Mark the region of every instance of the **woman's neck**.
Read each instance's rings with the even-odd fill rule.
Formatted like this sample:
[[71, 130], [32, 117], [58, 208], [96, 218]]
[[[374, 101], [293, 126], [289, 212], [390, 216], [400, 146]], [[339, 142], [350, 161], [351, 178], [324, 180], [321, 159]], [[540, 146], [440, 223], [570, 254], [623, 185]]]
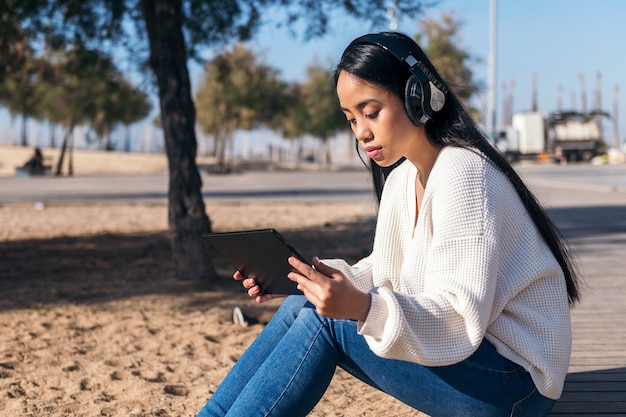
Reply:
[[418, 170], [418, 179], [423, 187], [425, 188], [431, 171], [442, 147], [434, 145], [428, 140], [424, 133], [423, 138], [418, 139], [419, 141], [414, 148], [414, 153], [405, 156]]

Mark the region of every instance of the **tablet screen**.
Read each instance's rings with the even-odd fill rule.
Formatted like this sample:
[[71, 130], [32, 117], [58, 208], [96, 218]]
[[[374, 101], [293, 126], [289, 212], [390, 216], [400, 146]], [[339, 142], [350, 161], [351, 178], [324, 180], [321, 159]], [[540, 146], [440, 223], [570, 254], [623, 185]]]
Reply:
[[288, 258], [293, 255], [308, 263], [274, 228], [267, 229], [203, 234], [213, 248], [237, 270], [247, 277], [254, 278], [261, 289], [262, 293], [269, 294], [303, 294], [296, 287], [296, 283], [287, 278], [288, 273], [292, 271], [292, 267], [288, 262]]

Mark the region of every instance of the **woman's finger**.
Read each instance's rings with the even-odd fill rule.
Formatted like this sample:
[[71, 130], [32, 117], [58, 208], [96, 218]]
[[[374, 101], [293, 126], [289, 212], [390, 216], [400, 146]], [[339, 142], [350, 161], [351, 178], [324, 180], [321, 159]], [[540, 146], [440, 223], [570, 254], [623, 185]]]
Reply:
[[323, 274], [321, 274], [314, 268], [310, 265], [304, 262], [293, 256], [289, 258], [289, 262], [296, 272], [307, 279], [319, 282], [323, 278]]
[[242, 284], [244, 288], [249, 289], [257, 285], [255, 280], [251, 278], [247, 278], [242, 280]]
[[250, 297], [256, 297], [260, 295], [261, 293], [260, 287], [258, 285], [254, 285], [250, 287], [249, 287], [247, 292]]
[[336, 269], [329, 266], [321, 262], [321, 261], [316, 255], [313, 259], [313, 266], [315, 270], [326, 276], [331, 277], [340, 272]]
[[311, 266], [293, 257], [289, 259], [290, 264], [294, 267], [294, 271], [289, 274], [287, 277], [298, 284], [298, 289], [302, 291], [311, 303], [317, 306], [324, 297], [324, 294], [329, 283], [329, 278]]
[[273, 299], [286, 297], [288, 295], [280, 294], [264, 294], [256, 297], [256, 302], [258, 303], [262, 303]]

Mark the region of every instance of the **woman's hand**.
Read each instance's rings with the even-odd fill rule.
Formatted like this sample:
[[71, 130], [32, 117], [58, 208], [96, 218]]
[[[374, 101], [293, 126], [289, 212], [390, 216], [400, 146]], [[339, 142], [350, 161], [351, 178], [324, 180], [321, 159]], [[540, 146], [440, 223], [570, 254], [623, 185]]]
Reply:
[[292, 256], [289, 260], [290, 265], [295, 269], [288, 276], [291, 280], [297, 282], [298, 288], [316, 308], [319, 314], [327, 317], [339, 319], [349, 319], [365, 321], [370, 308], [371, 296], [358, 290], [340, 271], [322, 263], [317, 257], [313, 257], [313, 267]]
[[242, 282], [243, 287], [247, 289], [248, 295], [251, 297], [256, 297], [256, 302], [261, 303], [273, 299], [277, 298], [286, 297], [286, 295], [278, 294], [261, 294], [260, 286], [258, 286], [253, 278], [247, 278], [238, 271], [233, 274], [234, 279]]

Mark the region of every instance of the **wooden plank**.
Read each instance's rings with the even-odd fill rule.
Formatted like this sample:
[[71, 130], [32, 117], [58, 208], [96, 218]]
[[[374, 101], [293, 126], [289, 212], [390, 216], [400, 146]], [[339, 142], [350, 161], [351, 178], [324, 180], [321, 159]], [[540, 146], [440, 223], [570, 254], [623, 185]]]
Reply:
[[567, 392], [563, 394], [559, 402], [564, 403], [582, 403], [593, 402], [597, 403], [614, 402], [622, 402], [626, 401], [623, 391], [615, 390], [610, 391], [599, 391]]
[[596, 417], [600, 416], [605, 417], [623, 417], [625, 416], [623, 412], [614, 413], [604, 412], [598, 413], [600, 412], [593, 412], [589, 413], [585, 412], [562, 412], [564, 413], [558, 412], [554, 412], [549, 416], [556, 417], [568, 416], [583, 417]]
[[623, 362], [623, 358], [617, 357], [595, 356], [597, 357], [573, 357], [570, 362], [570, 366], [584, 366], [586, 365], [594, 367], [598, 370], [598, 367], [608, 367], [612, 366], [621, 361]]
[[620, 370], [607, 370], [607, 372], [599, 372], [595, 371], [586, 373], [572, 373], [567, 375], [566, 382], [566, 386], [572, 385], [576, 383], [583, 382], [626, 382], [626, 372], [622, 369]]
[[576, 416], [580, 414], [601, 415], [610, 414], [610, 413], [624, 417], [626, 412], [626, 401], [604, 402], [599, 402], [595, 400], [584, 402], [557, 402], [550, 416], [567, 415], [571, 415]]
[[593, 392], [597, 393], [606, 392], [626, 392], [626, 384], [622, 381], [593, 381], [591, 382], [577, 382], [569, 383], [567, 391], [564, 391], [561, 398], [566, 398], [568, 394], [573, 393], [577, 395], [583, 392]]

